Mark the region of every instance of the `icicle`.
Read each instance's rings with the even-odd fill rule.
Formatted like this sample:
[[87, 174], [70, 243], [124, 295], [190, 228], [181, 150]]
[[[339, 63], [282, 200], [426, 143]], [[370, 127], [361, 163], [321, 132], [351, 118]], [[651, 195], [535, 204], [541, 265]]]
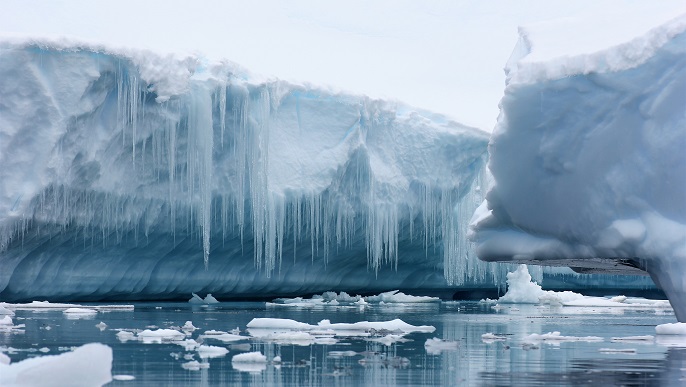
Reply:
[[197, 184], [199, 197], [198, 222], [202, 231], [202, 242], [205, 267], [207, 268], [209, 260], [210, 250], [211, 222], [213, 142], [212, 107], [212, 100], [210, 91], [203, 85], [194, 85], [191, 95], [188, 123], [188, 146], [187, 155], [189, 175], [188, 185], [192, 189]]

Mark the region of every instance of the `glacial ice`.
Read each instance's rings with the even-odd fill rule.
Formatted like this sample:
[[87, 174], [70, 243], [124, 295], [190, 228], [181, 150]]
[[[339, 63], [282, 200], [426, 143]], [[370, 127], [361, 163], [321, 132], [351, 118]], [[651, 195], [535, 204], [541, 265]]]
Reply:
[[580, 272], [634, 273], [645, 269], [668, 296], [679, 321], [686, 321], [686, 179], [686, 92], [686, 14], [670, 21], [628, 41], [604, 47], [580, 47], [572, 54], [561, 57], [558, 46], [566, 46], [567, 41], [556, 41], [559, 34], [553, 23], [520, 29], [520, 40], [507, 65], [507, 83], [498, 121], [489, 144], [489, 168], [494, 180], [486, 200], [477, 210], [471, 222], [471, 237], [477, 244], [477, 256], [488, 261], [510, 261], [571, 267]]
[[246, 71], [230, 63], [208, 63], [203, 57], [164, 57], [148, 52], [100, 47], [73, 42], [3, 40], [0, 44], [0, 246], [0, 297], [6, 301], [38, 299], [79, 300], [173, 298], [196, 292], [235, 297], [300, 294], [326, 291], [334, 284], [349, 291], [402, 289], [444, 289], [450, 286], [494, 283], [505, 271], [476, 259], [466, 237], [468, 219], [484, 197], [487, 133], [400, 104], [279, 81], [252, 80]]
[[112, 355], [112, 350], [109, 346], [97, 343], [90, 343], [77, 348], [72, 352], [55, 355], [43, 356], [26, 359], [19, 362], [6, 364], [0, 359], [0, 385], [8, 386], [101, 386], [111, 381]]

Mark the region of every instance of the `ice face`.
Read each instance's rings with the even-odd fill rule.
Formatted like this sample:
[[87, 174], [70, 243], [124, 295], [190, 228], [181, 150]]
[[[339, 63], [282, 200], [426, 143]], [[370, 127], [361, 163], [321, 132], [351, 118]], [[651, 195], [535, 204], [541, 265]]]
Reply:
[[0, 297], [6, 300], [51, 299], [120, 299], [185, 297], [193, 292], [238, 296], [266, 296], [321, 292], [335, 287], [351, 291], [402, 288], [444, 288], [451, 285], [493, 283], [500, 269], [477, 260], [466, 240], [466, 224], [483, 197], [487, 134], [405, 105], [281, 82], [252, 80], [246, 72], [230, 64], [208, 64], [201, 58], [163, 58], [147, 52], [110, 50], [103, 47], [7, 42], [0, 51], [0, 263]]
[[520, 43], [508, 65], [508, 83], [501, 104], [501, 115], [489, 145], [490, 160], [488, 165], [496, 182], [471, 221], [479, 257], [489, 261], [506, 260], [577, 267], [581, 270], [631, 271], [637, 268], [648, 271], [656, 283], [667, 293], [680, 321], [686, 321], [684, 269], [686, 256], [686, 133], [686, 16], [682, 16], [628, 42], [565, 58], [542, 55], [528, 55], [537, 44], [524, 28]]

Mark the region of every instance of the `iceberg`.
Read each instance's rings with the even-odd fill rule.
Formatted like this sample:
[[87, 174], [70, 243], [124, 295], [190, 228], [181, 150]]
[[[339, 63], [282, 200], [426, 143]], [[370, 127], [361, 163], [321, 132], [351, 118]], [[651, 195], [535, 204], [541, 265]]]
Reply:
[[407, 105], [322, 88], [254, 77], [236, 64], [210, 61], [200, 56], [163, 56], [149, 52], [105, 47], [69, 41], [0, 38], [0, 298], [6, 301], [179, 299], [190, 293], [211, 293], [222, 298], [279, 296], [323, 292], [335, 285], [348, 291], [383, 291], [391, 289], [444, 289], [465, 284], [492, 284], [501, 270], [478, 260], [466, 238], [468, 220], [483, 198], [488, 134]]
[[[600, 272], [620, 274], [647, 272], [668, 297], [679, 321], [686, 321], [686, 176], [686, 37], [686, 14], [639, 35], [601, 47], [578, 45], [572, 53], [559, 53], [559, 46], [567, 46], [579, 29], [564, 23], [549, 23], [520, 29], [520, 39], [506, 67], [507, 83], [497, 124], [489, 143], [489, 169], [494, 181], [484, 201], [472, 217], [470, 236], [477, 244], [477, 255], [485, 261], [504, 261], [570, 267], [579, 272]], [[566, 33], [569, 39], [559, 40]]]

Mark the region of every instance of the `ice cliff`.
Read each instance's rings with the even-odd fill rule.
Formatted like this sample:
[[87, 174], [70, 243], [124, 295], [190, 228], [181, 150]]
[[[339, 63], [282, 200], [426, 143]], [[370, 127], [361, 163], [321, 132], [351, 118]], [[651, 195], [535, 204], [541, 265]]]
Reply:
[[[667, 294], [680, 321], [686, 320], [686, 14], [633, 39], [598, 47], [591, 33], [588, 45], [573, 45], [581, 28], [566, 28], [567, 39], [560, 40], [554, 30], [561, 25], [540, 25], [520, 30], [520, 40], [507, 66], [507, 84], [498, 122], [489, 144], [489, 167], [495, 182], [472, 220], [472, 239], [477, 242], [477, 256], [488, 261], [513, 261], [573, 267], [580, 271], [631, 272], [644, 269]], [[560, 52], [561, 48], [576, 47], [573, 51]]]
[[0, 45], [0, 296], [4, 301], [37, 299], [140, 299], [186, 297], [193, 292], [210, 292], [219, 297], [286, 295], [330, 290], [371, 291], [394, 288], [439, 289], [457, 285], [493, 283], [500, 271], [476, 259], [466, 240], [467, 222], [482, 199], [488, 134], [404, 105], [303, 85], [257, 79], [231, 63], [213, 63], [197, 56], [177, 57], [58, 41], [3, 41]]

